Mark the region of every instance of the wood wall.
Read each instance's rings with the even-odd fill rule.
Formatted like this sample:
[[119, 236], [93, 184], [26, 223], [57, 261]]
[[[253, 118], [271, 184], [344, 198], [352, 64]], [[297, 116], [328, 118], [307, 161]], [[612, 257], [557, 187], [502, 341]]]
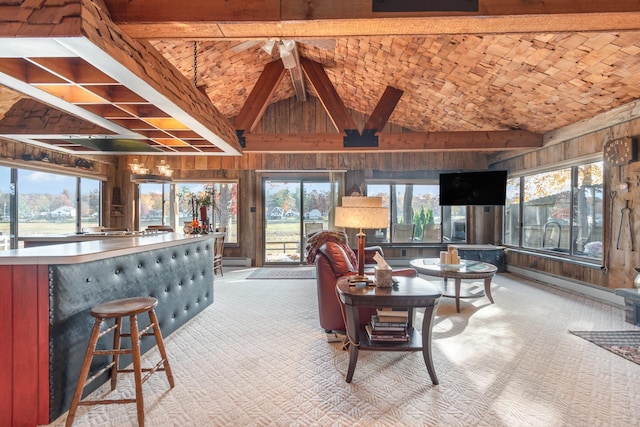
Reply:
[[[301, 171], [346, 170], [346, 189], [369, 178], [397, 178], [437, 176], [439, 171], [481, 170], [489, 167], [517, 172], [533, 170], [565, 164], [572, 160], [601, 154], [604, 141], [620, 137], [640, 135], [640, 120], [632, 120], [565, 141], [550, 143], [540, 149], [512, 155], [472, 152], [356, 153], [314, 153], [296, 154], [250, 153], [241, 156], [124, 156], [117, 158], [96, 156], [95, 170], [76, 169], [78, 173], [106, 180], [104, 196], [105, 208], [110, 206], [112, 189], [119, 188], [124, 202], [124, 217], [112, 217], [108, 207], [103, 222], [106, 226], [136, 228], [137, 186], [130, 182], [128, 164], [136, 157], [150, 168], [164, 159], [175, 171], [175, 181], [189, 181], [237, 179], [240, 185], [239, 216], [239, 245], [227, 248], [225, 255], [252, 259], [260, 264], [263, 230], [261, 209], [262, 193], [260, 171], [282, 172]], [[629, 181], [630, 192], [623, 194], [619, 192], [611, 205], [608, 196], [605, 201], [605, 259], [603, 268], [588, 266], [538, 254], [510, 251], [507, 256], [508, 264], [607, 288], [632, 287], [635, 266], [640, 266], [640, 241], [631, 251], [631, 235], [622, 235], [620, 249], [610, 246], [612, 237], [611, 230], [618, 231], [621, 210], [629, 200], [634, 220], [633, 237], [638, 236], [640, 221], [636, 207], [640, 198], [640, 162], [625, 166], [605, 169], [605, 195], [623, 181]], [[336, 132], [317, 98], [311, 97], [303, 103], [290, 99], [270, 105], [253, 133], [327, 133]], [[491, 208], [488, 212], [483, 209], [469, 209], [470, 224], [469, 235], [470, 243], [500, 243], [502, 208]], [[18, 164], [24, 167], [43, 167], [68, 171], [76, 157], [48, 151], [56, 158], [63, 158], [63, 166], [22, 160], [25, 155], [37, 157], [48, 150], [3, 141], [0, 151], [0, 162]], [[386, 255], [392, 257], [404, 256], [408, 258], [437, 255], [438, 247], [413, 248], [389, 248]], [[368, 117], [351, 111], [356, 124], [363, 126]], [[382, 132], [409, 132], [389, 123]]]

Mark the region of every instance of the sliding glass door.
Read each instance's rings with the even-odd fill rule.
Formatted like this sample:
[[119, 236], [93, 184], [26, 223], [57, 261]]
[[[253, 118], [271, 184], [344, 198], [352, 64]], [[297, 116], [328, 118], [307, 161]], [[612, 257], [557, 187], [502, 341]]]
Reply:
[[318, 231], [330, 229], [330, 219], [332, 215], [336, 191], [336, 184], [332, 185], [330, 178], [309, 179], [264, 179], [264, 227], [265, 233], [264, 256], [265, 264], [305, 264], [305, 247], [308, 236]]

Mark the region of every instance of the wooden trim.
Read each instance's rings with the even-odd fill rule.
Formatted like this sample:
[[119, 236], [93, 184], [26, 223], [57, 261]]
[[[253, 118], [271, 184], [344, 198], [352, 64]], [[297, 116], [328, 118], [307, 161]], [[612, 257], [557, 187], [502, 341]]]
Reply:
[[245, 153], [254, 152], [274, 153], [278, 152], [297, 153], [338, 152], [342, 153], [353, 152], [392, 152], [433, 151], [437, 152], [448, 151], [471, 151], [475, 152], [490, 151], [518, 150], [542, 147], [542, 136], [523, 130], [513, 131], [457, 132], [409, 133], [378, 133], [379, 143], [377, 148], [343, 148], [343, 135], [335, 134], [250, 134], [246, 136]]

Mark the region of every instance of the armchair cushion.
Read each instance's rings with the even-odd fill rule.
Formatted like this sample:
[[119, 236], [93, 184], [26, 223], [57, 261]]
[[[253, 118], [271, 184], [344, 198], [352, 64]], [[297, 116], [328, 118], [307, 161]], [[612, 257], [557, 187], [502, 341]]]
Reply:
[[365, 261], [365, 265], [368, 264], [376, 264], [376, 261], [372, 258], [374, 257], [376, 253], [380, 253], [381, 256], [384, 257], [384, 253], [381, 247], [379, 246], [371, 246], [369, 247], [365, 247], [364, 249]]

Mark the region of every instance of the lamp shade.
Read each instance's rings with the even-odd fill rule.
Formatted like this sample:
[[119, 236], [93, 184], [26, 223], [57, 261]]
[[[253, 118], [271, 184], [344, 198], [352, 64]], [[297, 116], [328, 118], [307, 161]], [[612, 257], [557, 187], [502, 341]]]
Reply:
[[334, 224], [339, 227], [362, 229], [384, 228], [388, 226], [388, 209], [382, 206], [382, 199], [379, 197], [358, 197], [354, 196], [350, 197], [342, 197], [342, 207], [336, 207]]

